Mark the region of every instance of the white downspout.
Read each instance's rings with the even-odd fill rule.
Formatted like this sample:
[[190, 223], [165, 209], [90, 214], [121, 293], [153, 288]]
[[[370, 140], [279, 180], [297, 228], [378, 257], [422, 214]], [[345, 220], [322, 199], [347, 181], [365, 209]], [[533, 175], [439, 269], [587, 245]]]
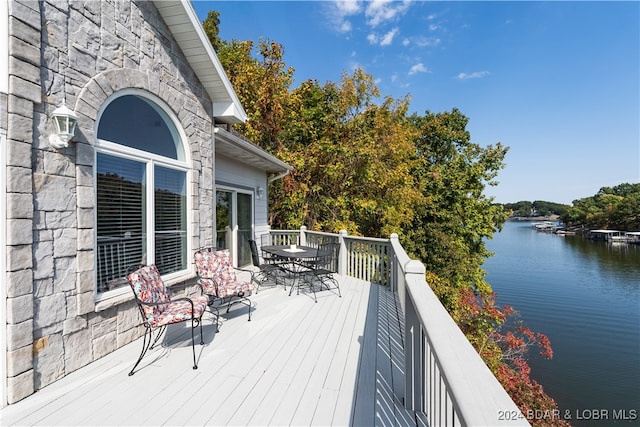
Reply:
[[275, 181], [283, 178], [289, 174], [291, 170], [289, 169], [288, 169], [283, 173], [282, 173], [279, 175], [269, 178], [268, 179], [268, 183], [271, 183]]

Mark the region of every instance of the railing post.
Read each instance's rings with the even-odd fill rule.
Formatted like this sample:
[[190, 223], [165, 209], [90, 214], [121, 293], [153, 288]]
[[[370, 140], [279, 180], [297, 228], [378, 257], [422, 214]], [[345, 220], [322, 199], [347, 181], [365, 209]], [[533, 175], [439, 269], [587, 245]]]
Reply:
[[394, 248], [394, 243], [399, 246], [399, 238], [397, 233], [392, 233], [390, 236], [391, 250], [388, 255], [390, 258], [389, 262], [390, 268], [390, 290], [394, 292], [398, 292], [398, 279], [397, 275], [399, 270], [399, 266], [397, 264], [397, 257]]
[[345, 240], [345, 236], [348, 234], [346, 230], [340, 230], [338, 235], [339, 243], [340, 247], [338, 260], [337, 273], [341, 275], [347, 275], [347, 269], [348, 257], [347, 248]]
[[306, 229], [307, 229], [305, 225], [302, 225], [300, 228], [300, 238], [299, 245], [304, 246], [306, 246]]
[[[425, 387], [424, 381], [425, 377], [424, 372], [422, 372], [424, 354], [422, 346], [422, 333], [421, 324], [409, 292], [405, 292], [404, 312], [405, 314], [405, 407], [410, 410], [422, 411], [424, 398], [423, 391]], [[415, 260], [411, 260], [404, 265], [405, 276], [404, 278], [405, 282], [411, 280], [411, 275], [421, 275], [424, 277], [426, 270], [424, 266], [420, 261]]]

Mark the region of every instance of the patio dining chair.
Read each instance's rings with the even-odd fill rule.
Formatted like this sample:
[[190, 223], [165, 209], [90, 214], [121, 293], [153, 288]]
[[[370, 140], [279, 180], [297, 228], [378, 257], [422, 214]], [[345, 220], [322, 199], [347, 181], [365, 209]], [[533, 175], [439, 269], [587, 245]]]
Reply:
[[313, 283], [314, 279], [321, 283], [320, 289], [322, 289], [322, 285], [325, 285], [329, 290], [332, 283], [337, 290], [340, 298], [341, 294], [338, 282], [334, 276], [337, 272], [337, 261], [340, 248], [339, 243], [330, 243], [324, 243], [319, 245], [317, 255], [315, 258], [306, 263], [306, 267], [308, 268], [307, 275], [311, 276], [311, 283]]
[[251, 321], [251, 302], [248, 296], [253, 292], [254, 288], [252, 278], [248, 281], [240, 280], [237, 276], [236, 271], [244, 271], [254, 276], [252, 271], [234, 267], [230, 256], [228, 250], [224, 249], [208, 248], [201, 248], [194, 254], [194, 258], [198, 279], [198, 283], [201, 287], [204, 293], [209, 296], [209, 305], [211, 306], [217, 302], [227, 305], [227, 314], [232, 306], [237, 303], [241, 303], [249, 307], [248, 320]]
[[252, 279], [256, 286], [256, 294], [259, 290], [261, 284], [271, 281], [277, 286], [278, 284], [278, 275], [282, 270], [278, 264], [278, 260], [274, 257], [262, 257], [265, 262], [261, 262], [260, 254], [258, 251], [256, 240], [249, 240], [249, 244], [250, 248], [253, 266], [258, 270], [253, 272]]
[[[137, 367], [148, 350], [154, 346], [169, 324], [191, 321], [191, 332], [194, 369], [198, 368], [196, 360], [194, 328], [200, 327], [200, 345], [204, 344], [202, 332], [202, 317], [208, 305], [208, 298], [204, 295], [195, 296], [191, 298], [184, 297], [172, 298], [160, 275], [156, 265], [137, 265], [129, 268], [127, 278], [135, 297], [145, 328], [142, 353], [129, 373], [129, 377], [133, 375]], [[156, 337], [152, 340], [154, 331], [158, 331]]]

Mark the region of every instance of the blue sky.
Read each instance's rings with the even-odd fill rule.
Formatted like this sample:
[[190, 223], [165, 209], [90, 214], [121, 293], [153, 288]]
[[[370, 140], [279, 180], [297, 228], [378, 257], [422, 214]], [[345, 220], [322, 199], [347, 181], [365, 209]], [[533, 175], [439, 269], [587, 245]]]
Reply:
[[571, 2], [354, 1], [326, 1], [194, 1], [193, 5], [202, 20], [210, 9], [220, 12], [220, 37], [225, 40], [272, 40], [284, 46], [286, 64], [294, 69], [294, 88], [307, 79], [339, 82], [342, 75], [361, 67], [375, 78], [382, 95], [397, 98], [411, 95], [410, 111], [420, 114], [458, 109], [470, 119], [468, 127], [473, 141], [483, 146], [500, 142], [510, 148], [505, 160], [507, 167], [498, 175], [499, 187], [488, 187], [486, 194], [503, 203], [525, 200], [542, 200], [570, 204], [573, 200], [594, 195], [601, 187], [640, 182], [640, 2]]

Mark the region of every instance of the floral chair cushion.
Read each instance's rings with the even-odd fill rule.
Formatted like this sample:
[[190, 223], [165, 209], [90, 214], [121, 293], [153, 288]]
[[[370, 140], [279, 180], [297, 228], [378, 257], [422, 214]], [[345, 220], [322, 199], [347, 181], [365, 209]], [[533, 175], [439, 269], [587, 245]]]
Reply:
[[[193, 302], [193, 314], [191, 304], [187, 299], [171, 301], [169, 293], [161, 278], [160, 274], [155, 265], [149, 265], [141, 268], [127, 276], [127, 278], [133, 291], [141, 303], [141, 306], [149, 326], [153, 327], [187, 320], [193, 317], [200, 318], [207, 306], [208, 300], [207, 296], [197, 296], [190, 298]], [[149, 305], [147, 304], [159, 304], [157, 305]]]
[[195, 262], [198, 275], [205, 294], [213, 295], [219, 298], [238, 295], [249, 294], [254, 290], [251, 281], [238, 281], [231, 259], [227, 250], [219, 250], [217, 251], [198, 251], [195, 255]]

